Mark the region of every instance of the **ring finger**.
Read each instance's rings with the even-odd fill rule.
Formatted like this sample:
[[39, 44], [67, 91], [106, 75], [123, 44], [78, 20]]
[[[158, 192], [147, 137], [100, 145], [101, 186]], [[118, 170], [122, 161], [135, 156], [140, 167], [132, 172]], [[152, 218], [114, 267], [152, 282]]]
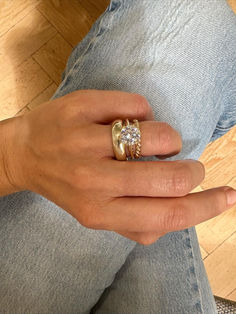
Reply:
[[[165, 122], [149, 121], [143, 121], [139, 123], [141, 135], [141, 156], [146, 156], [159, 155], [170, 156], [175, 155], [181, 151], [182, 147], [182, 141], [180, 136], [178, 132]], [[81, 146], [81, 142], [78, 146], [80, 150], [80, 154], [84, 153], [87, 157], [92, 156], [96, 158], [96, 156], [101, 157], [115, 157], [113, 150], [112, 142], [111, 125], [90, 124], [88, 126], [87, 124], [79, 127], [79, 137], [76, 133], [76, 137], [75, 141], [82, 141], [82, 148]]]

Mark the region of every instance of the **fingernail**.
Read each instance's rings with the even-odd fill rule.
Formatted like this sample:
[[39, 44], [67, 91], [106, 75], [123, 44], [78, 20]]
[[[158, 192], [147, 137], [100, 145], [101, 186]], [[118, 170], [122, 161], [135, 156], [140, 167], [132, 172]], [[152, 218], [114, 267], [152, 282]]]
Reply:
[[227, 205], [230, 206], [231, 206], [236, 203], [236, 190], [232, 189], [234, 188], [230, 188], [226, 190], [227, 201]]

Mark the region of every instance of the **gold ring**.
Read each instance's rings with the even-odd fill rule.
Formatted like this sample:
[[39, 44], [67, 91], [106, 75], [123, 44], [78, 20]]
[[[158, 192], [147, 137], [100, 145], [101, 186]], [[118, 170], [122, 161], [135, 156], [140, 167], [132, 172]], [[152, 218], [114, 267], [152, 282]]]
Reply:
[[133, 123], [130, 123], [128, 119], [125, 119], [125, 121], [120, 120], [122, 119], [118, 119], [112, 122], [112, 135], [113, 149], [115, 156], [117, 160], [127, 160], [130, 155], [132, 159], [141, 157], [140, 156], [141, 148], [141, 134], [138, 120], [136, 119], [133, 120]]

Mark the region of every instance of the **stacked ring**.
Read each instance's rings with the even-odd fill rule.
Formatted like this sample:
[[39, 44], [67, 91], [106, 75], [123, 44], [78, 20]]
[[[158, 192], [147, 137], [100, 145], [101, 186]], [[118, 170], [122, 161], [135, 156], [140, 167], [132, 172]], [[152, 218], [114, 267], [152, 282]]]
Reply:
[[141, 134], [139, 126], [139, 123], [137, 119], [134, 119], [132, 124], [127, 118], [124, 122], [120, 119], [118, 119], [112, 122], [112, 136], [113, 148], [115, 156], [117, 160], [128, 160], [128, 156], [131, 156], [132, 159], [141, 157], [140, 156], [141, 146]]

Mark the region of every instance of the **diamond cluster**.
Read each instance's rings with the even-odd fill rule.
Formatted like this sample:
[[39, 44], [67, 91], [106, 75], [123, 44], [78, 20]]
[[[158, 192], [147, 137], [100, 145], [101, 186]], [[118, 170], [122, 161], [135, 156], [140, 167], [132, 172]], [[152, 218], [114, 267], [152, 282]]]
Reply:
[[138, 128], [134, 126], [130, 125], [129, 125], [122, 127], [122, 128], [120, 136], [120, 139], [122, 143], [130, 145], [133, 145], [139, 142], [140, 140], [140, 132]]

